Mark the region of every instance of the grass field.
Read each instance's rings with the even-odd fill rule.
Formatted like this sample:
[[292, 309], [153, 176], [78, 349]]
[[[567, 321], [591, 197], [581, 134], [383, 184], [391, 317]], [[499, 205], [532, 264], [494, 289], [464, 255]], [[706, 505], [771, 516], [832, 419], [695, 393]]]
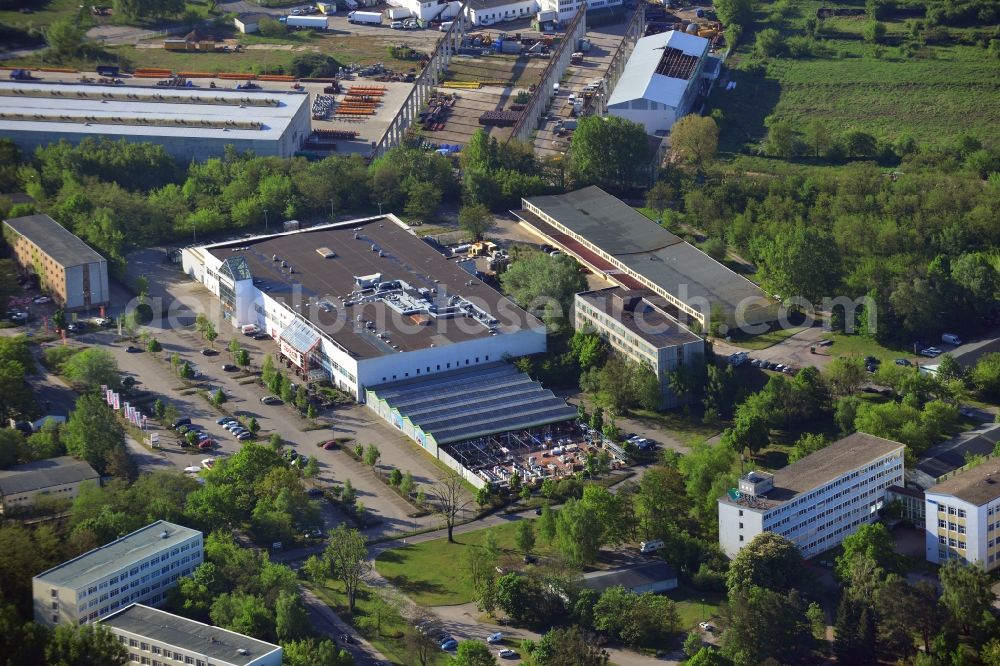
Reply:
[[[908, 134], [924, 145], [946, 145], [965, 132], [988, 143], [997, 141], [996, 127], [1000, 121], [1000, 79], [997, 75], [997, 63], [982, 47], [972, 43], [978, 35], [977, 29], [949, 30], [953, 40], [941, 45], [924, 45], [910, 54], [901, 47], [908, 36], [906, 21], [888, 19], [885, 45], [874, 46], [862, 40], [866, 17], [841, 17], [826, 20], [828, 38], [817, 40], [818, 54], [803, 58], [774, 57], [761, 60], [752, 56], [754, 34], [747, 32], [729, 62], [738, 88], [729, 91], [716, 87], [707, 106], [723, 111], [720, 152], [736, 159], [732, 166], [740, 170], [772, 172], [783, 163], [738, 153], [758, 143], [765, 135], [764, 118], [772, 114], [800, 128], [813, 117], [824, 120], [833, 136], [852, 130], [866, 131], [881, 139], [894, 141]], [[794, 4], [795, 11], [779, 29], [787, 36], [803, 35], [806, 18], [813, 17], [821, 2], [808, 0]], [[766, 24], [767, 5], [758, 15], [757, 29], [774, 26]], [[800, 171], [809, 171], [808, 160], [800, 160]], [[821, 6], [859, 6], [833, 2]]]
[[[376, 633], [375, 628], [368, 624], [374, 591], [367, 586], [362, 586], [356, 598], [355, 612], [352, 616], [347, 610], [347, 599], [341, 582], [330, 579], [321, 587], [312, 584], [311, 589], [329, 606], [361, 633], [385, 656], [394, 664], [406, 666], [413, 663], [407, 644], [406, 636], [415, 630], [395, 611], [387, 620], [383, 620], [381, 630]], [[448, 655], [434, 650], [427, 666], [443, 666], [447, 663]]]
[[471, 58], [463, 57], [453, 59], [449, 65], [445, 80], [468, 82], [492, 80], [509, 81], [512, 86], [525, 89], [538, 83], [545, 65], [547, 61], [522, 57], [496, 55], [482, 58]]
[[[36, 2], [24, 2], [20, 4], [33, 10], [29, 13], [23, 13], [17, 9], [0, 11], [0, 23], [22, 29], [42, 28], [60, 19], [75, 16], [80, 12], [81, 3], [77, 0], [45, 0]], [[89, 27], [92, 23], [89, 13], [83, 13], [81, 17], [84, 27]]]
[[697, 411], [688, 416], [677, 410], [666, 412], [658, 412], [639, 409], [629, 410], [629, 416], [669, 431], [669, 435], [685, 446], [692, 446], [718, 434], [719, 429], [713, 426], [703, 424]]
[[683, 632], [697, 627], [699, 622], [710, 620], [719, 616], [721, 606], [725, 599], [725, 595], [717, 592], [704, 592], [681, 585], [677, 589], [667, 592], [666, 596], [675, 601], [680, 619], [680, 625]]
[[[401, 591], [418, 604], [428, 606], [463, 604], [472, 601], [474, 597], [472, 586], [464, 574], [464, 553], [470, 548], [480, 547], [484, 534], [492, 530], [500, 550], [512, 558], [521, 556], [514, 551], [515, 522], [492, 528], [456, 535], [454, 543], [448, 543], [445, 538], [383, 552], [376, 560], [376, 570]], [[536, 552], [543, 555], [552, 551], [536, 536]]]

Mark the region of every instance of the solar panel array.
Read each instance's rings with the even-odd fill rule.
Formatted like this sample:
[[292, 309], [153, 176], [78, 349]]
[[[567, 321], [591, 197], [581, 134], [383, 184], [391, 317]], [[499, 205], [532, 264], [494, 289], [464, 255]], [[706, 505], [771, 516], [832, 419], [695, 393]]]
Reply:
[[439, 445], [463, 441], [476, 437], [574, 419], [578, 413], [574, 408], [511, 365], [501, 363], [428, 379], [400, 382], [378, 390], [377, 395], [426, 433], [432, 434]]

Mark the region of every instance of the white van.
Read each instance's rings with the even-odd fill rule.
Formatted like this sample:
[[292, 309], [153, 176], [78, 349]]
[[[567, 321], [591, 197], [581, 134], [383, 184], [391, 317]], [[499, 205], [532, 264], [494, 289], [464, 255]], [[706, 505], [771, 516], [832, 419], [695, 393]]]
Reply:
[[654, 540], [650, 541], [642, 541], [640, 544], [640, 552], [644, 554], [652, 553], [657, 551], [663, 548], [665, 544], [662, 540]]
[[944, 333], [941, 338], [944, 343], [957, 346], [961, 346], [963, 343], [959, 336], [957, 334], [949, 333]]
[[252, 336], [260, 332], [259, 327], [253, 324], [242, 325], [240, 330], [244, 335], [248, 336]]
[[453, 21], [447, 21], [440, 24], [440, 31], [443, 32], [447, 32], [451, 27], [453, 23]]

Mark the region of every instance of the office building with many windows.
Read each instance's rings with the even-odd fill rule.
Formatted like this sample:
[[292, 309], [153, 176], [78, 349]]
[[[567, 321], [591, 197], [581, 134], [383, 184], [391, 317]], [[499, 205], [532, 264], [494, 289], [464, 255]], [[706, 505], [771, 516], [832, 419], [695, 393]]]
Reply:
[[741, 477], [738, 488], [729, 490], [719, 501], [719, 542], [724, 552], [731, 558], [760, 532], [775, 532], [795, 543], [805, 557], [811, 557], [834, 547], [863, 524], [873, 522], [877, 518], [888, 488], [902, 485], [905, 445], [863, 433], [855, 433], [773, 473], [755, 471]]
[[681, 406], [681, 401], [670, 388], [668, 378], [670, 373], [682, 368], [694, 368], [704, 364], [704, 341], [681, 324], [667, 313], [668, 304], [651, 292], [626, 290], [618, 287], [580, 293], [575, 296], [574, 323], [577, 330], [594, 331], [614, 349], [634, 363], [647, 364], [655, 373], [660, 384], [664, 409]]
[[925, 491], [926, 510], [925, 536], [927, 561], [942, 564], [951, 559], [959, 559], [970, 564], [979, 564], [987, 570], [995, 569], [1000, 559], [1000, 459], [992, 458], [979, 465], [961, 472]]
[[181, 664], [195, 666], [280, 666], [283, 654], [282, 647], [238, 633], [185, 618], [140, 604], [133, 604], [101, 620], [100, 624], [109, 628], [127, 650], [130, 662], [147, 666], [173, 666]]
[[49, 626], [62, 623], [81, 624], [93, 622], [121, 608], [134, 603], [156, 605], [165, 599], [167, 590], [176, 585], [180, 576], [189, 576], [203, 560], [203, 537], [201, 532], [161, 520], [37, 575], [33, 579], [33, 603], [36, 622]]

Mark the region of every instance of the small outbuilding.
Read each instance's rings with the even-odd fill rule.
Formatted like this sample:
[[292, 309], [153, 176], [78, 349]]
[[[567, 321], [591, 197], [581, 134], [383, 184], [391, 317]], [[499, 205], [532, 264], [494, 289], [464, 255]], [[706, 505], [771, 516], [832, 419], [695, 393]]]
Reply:
[[661, 560], [654, 560], [629, 567], [606, 571], [601, 571], [585, 574], [583, 578], [583, 585], [600, 593], [612, 587], [620, 586], [639, 595], [647, 592], [660, 593], [677, 588], [678, 580], [676, 572], [667, 564]]
[[269, 14], [258, 12], [240, 13], [234, 20], [234, 25], [242, 34], [250, 34], [257, 33], [259, 29], [259, 24], [262, 19], [270, 18]]

